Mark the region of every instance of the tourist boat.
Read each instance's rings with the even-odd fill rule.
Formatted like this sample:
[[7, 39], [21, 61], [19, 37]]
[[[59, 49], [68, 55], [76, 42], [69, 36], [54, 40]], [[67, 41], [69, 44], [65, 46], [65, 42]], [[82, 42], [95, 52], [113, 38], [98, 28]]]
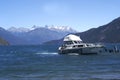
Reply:
[[60, 54], [70, 54], [77, 55], [75, 54], [79, 55], [82, 54], [82, 55], [97, 54], [102, 50], [103, 46], [104, 45], [99, 44], [87, 43], [83, 43], [83, 42], [80, 37], [72, 34], [70, 34], [65, 37], [64, 38], [62, 46], [59, 47], [58, 52]]

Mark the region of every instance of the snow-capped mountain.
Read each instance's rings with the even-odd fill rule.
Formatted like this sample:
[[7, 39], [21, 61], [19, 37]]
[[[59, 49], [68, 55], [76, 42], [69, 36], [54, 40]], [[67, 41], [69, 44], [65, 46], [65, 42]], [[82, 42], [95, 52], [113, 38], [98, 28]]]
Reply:
[[69, 32], [73, 33], [78, 31], [74, 30], [71, 28], [67, 26], [55, 26], [51, 25], [53, 26], [45, 26], [45, 28], [56, 31], [60, 32], [58, 31]]
[[47, 41], [59, 39], [63, 38], [64, 36], [70, 33], [76, 33], [76, 31], [69, 27], [65, 26], [47, 26], [47, 25], [43, 27], [37, 26], [34, 25], [33, 27], [29, 28], [19, 27], [21, 28], [12, 27], [7, 30], [8, 31], [13, 35], [21, 39], [25, 39], [23, 40], [28, 41], [24, 44], [34, 44], [32, 45], [36, 44], [40, 44]]
[[0, 38], [4, 39], [5, 40], [11, 44], [9, 45], [23, 45], [28, 43], [26, 42], [28, 41], [24, 40], [24, 38], [19, 38], [21, 37], [16, 36], [10, 32], [5, 29], [1, 27], [0, 28]]
[[60, 32], [66, 32], [73, 33], [77, 32], [77, 31], [67, 26], [52, 26], [54, 25], [50, 26], [48, 26], [46, 25], [45, 27], [35, 26], [34, 24], [34, 26], [30, 28], [18, 27], [19, 28], [13, 27], [11, 27], [7, 30], [14, 33], [19, 33], [28, 32], [34, 30], [38, 28], [42, 28], [40, 29], [45, 28], [46, 29], [55, 31]]
[[11, 27], [7, 30], [10, 32], [19, 33], [25, 32], [29, 32], [31, 30], [28, 28], [21, 27], [17, 28], [15, 27]]
[[31, 31], [34, 30], [38, 28], [40, 28], [40, 26], [37, 26], [35, 25], [29, 28]]

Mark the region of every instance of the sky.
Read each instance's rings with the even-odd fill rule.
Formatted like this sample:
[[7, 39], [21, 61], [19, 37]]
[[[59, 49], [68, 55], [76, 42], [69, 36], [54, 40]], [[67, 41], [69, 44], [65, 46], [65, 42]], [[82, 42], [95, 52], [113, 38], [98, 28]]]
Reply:
[[17, 27], [32, 27], [33, 25], [42, 26], [48, 25], [61, 26], [68, 26], [80, 32], [85, 31], [91, 28], [96, 28], [100, 26], [104, 25], [110, 22], [115, 19], [115, 18], [120, 17], [120, 0], [0, 0], [0, 27], [2, 27], [6, 29], [12, 27], [12, 26]]

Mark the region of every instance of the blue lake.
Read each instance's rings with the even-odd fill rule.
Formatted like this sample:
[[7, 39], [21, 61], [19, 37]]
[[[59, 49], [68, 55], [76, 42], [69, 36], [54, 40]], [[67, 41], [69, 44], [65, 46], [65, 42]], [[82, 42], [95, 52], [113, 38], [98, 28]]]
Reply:
[[38, 45], [36, 46], [0, 46], [0, 80], [102, 80], [107, 80], [114, 79], [112, 80], [120, 79], [120, 54], [104, 55], [77, 55], [79, 56], [71, 55], [59, 55], [57, 52], [57, 46], [48, 46], [50, 45], [42, 46]]

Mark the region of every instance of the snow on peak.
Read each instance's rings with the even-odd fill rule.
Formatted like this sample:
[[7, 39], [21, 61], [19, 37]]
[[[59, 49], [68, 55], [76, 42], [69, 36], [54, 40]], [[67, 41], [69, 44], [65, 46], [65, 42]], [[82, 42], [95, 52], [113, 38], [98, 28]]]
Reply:
[[38, 28], [43, 28], [55, 31], [60, 32], [70, 32], [71, 33], [78, 32], [76, 31], [71, 28], [67, 26], [52, 26], [54, 25], [51, 26], [45, 25], [45, 27], [42, 27], [34, 25], [34, 26], [30, 28], [31, 27], [27, 28], [29, 27], [26, 28], [22, 27], [12, 27], [8, 29], [8, 31], [13, 32], [21, 32], [19, 33], [24, 32], [28, 32], [34, 30]]
[[34, 25], [34, 26], [30, 28], [30, 30], [34, 30], [41, 27]]
[[10, 27], [8, 30], [8, 31], [13, 32], [26, 32], [30, 31], [30, 29], [22, 27], [17, 27], [19, 28], [14, 27]]
[[59, 31], [68, 32], [77, 32], [71, 28], [67, 26], [47, 26], [45, 27], [51, 30]]

